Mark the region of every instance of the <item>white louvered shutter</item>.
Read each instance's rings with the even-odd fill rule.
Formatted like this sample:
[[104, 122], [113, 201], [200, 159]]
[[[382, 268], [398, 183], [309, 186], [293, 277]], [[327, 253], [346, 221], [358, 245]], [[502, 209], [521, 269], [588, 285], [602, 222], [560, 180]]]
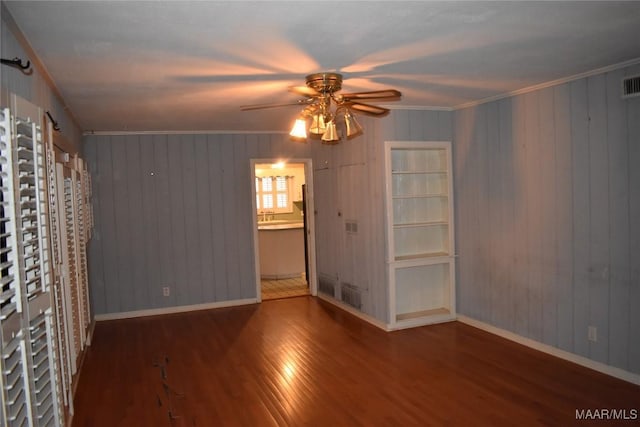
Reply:
[[64, 405], [69, 407], [69, 412], [73, 414], [72, 382], [73, 375], [70, 357], [69, 339], [65, 321], [66, 315], [66, 307], [64, 303], [64, 293], [62, 279], [62, 263], [61, 230], [59, 218], [59, 205], [57, 197], [55, 152], [53, 144], [47, 144], [47, 171], [49, 190], [49, 216], [51, 233], [50, 234], [53, 271], [53, 309], [58, 340], [57, 351], [59, 366], [59, 376]]
[[[52, 255], [49, 231], [48, 203], [46, 173], [46, 154], [41, 125], [42, 110], [16, 96], [12, 96], [12, 110], [3, 110], [2, 142], [3, 148], [3, 215], [7, 240], [3, 239], [3, 249], [7, 255], [7, 270], [3, 269], [2, 281], [7, 281], [7, 316], [0, 324], [2, 331], [3, 422], [10, 426], [61, 426], [63, 417], [56, 350], [57, 337], [51, 302], [52, 280]], [[5, 288], [3, 284], [3, 302]]]
[[88, 286], [88, 275], [86, 249], [89, 233], [89, 227], [87, 221], [87, 212], [86, 187], [84, 177], [85, 170], [81, 159], [77, 159], [77, 165], [78, 169], [74, 175], [75, 179], [75, 193], [76, 201], [75, 205], [76, 213], [76, 230], [78, 251], [78, 274], [79, 296], [81, 312], [80, 320], [83, 337], [86, 337], [86, 333], [90, 322], [90, 308]]
[[0, 184], [2, 191], [0, 233], [0, 264], [1, 268], [0, 321], [1, 336], [0, 381], [3, 403], [0, 418], [0, 425], [15, 425], [19, 426], [31, 424], [31, 410], [29, 404], [29, 393], [27, 377], [23, 374], [26, 370], [26, 355], [25, 342], [22, 330], [22, 298], [20, 285], [17, 234], [17, 225], [14, 202], [15, 197], [14, 184], [14, 154], [12, 136], [12, 123], [10, 110], [6, 108], [1, 110], [0, 125]]

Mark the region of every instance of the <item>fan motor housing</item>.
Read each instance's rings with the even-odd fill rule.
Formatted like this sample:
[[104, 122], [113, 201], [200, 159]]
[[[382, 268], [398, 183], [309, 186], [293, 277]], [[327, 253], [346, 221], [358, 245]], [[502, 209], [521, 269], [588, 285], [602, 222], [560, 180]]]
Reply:
[[342, 86], [342, 74], [337, 73], [324, 72], [326, 73], [319, 73], [311, 74], [306, 76], [306, 85], [311, 88], [321, 93], [332, 93], [341, 90]]

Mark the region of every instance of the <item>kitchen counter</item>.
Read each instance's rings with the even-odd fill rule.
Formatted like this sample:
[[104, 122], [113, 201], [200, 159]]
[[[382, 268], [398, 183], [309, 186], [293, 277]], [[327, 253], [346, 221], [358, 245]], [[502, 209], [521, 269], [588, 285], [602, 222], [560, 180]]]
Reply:
[[303, 228], [303, 221], [274, 220], [272, 221], [258, 221], [258, 230], [275, 230], [292, 229]]
[[304, 247], [304, 230], [302, 221], [277, 221], [258, 222], [260, 269], [260, 275], [262, 279], [276, 280], [296, 277], [300, 277], [305, 272]]

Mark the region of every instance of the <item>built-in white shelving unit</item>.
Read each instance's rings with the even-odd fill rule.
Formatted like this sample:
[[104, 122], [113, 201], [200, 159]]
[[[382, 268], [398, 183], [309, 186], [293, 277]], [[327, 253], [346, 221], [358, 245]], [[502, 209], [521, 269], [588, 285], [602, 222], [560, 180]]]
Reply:
[[385, 143], [386, 186], [387, 200], [389, 294], [390, 308], [390, 328], [395, 329], [451, 320], [455, 319], [455, 273], [453, 227], [453, 192], [451, 170], [451, 146], [449, 142], [422, 142], [390, 141]]

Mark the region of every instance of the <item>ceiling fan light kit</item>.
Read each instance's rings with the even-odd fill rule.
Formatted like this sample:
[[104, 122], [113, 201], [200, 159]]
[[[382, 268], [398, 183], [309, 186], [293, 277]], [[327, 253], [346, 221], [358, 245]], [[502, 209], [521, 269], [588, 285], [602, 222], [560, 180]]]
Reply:
[[306, 140], [307, 136], [306, 129], [306, 118], [298, 118], [295, 122], [293, 127], [290, 133], [291, 139], [302, 140]]
[[334, 120], [331, 120], [327, 125], [325, 133], [321, 137], [322, 142], [326, 144], [336, 144], [340, 141], [340, 137], [338, 133], [336, 124]]
[[307, 97], [294, 103], [249, 105], [241, 107], [243, 111], [293, 105], [306, 105], [295, 122], [290, 134], [293, 140], [306, 142], [308, 135], [319, 137], [323, 144], [338, 144], [342, 139], [337, 127], [339, 118], [343, 124], [347, 140], [363, 134], [364, 130], [354, 116], [354, 112], [376, 117], [383, 117], [389, 113], [389, 109], [362, 102], [379, 100], [396, 101], [400, 99], [401, 93], [394, 89], [342, 94], [337, 94], [342, 88], [343, 77], [340, 73], [328, 72], [310, 74], [306, 76], [306, 86], [294, 86], [289, 88], [290, 91]]
[[354, 115], [348, 110], [347, 110], [344, 115], [345, 126], [346, 130], [347, 139], [351, 139], [358, 136], [363, 134], [364, 130], [362, 126], [358, 123]]
[[325, 133], [327, 129], [327, 126], [325, 122], [325, 115], [322, 113], [313, 114], [312, 119], [311, 125], [309, 127], [309, 132], [317, 135], [321, 135]]

